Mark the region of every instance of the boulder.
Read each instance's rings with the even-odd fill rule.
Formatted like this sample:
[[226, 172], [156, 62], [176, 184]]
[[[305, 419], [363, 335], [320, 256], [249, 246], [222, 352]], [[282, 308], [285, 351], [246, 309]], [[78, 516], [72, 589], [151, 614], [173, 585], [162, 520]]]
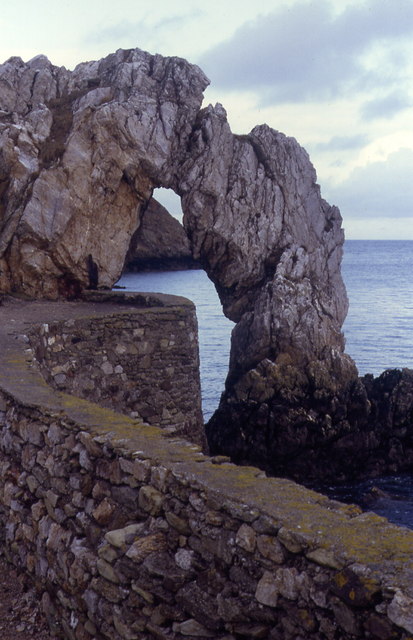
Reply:
[[143, 213], [139, 227], [133, 235], [125, 261], [125, 269], [129, 271], [172, 270], [200, 268], [199, 263], [193, 259], [189, 241], [187, 236], [180, 222], [175, 218], [158, 202], [152, 197]]

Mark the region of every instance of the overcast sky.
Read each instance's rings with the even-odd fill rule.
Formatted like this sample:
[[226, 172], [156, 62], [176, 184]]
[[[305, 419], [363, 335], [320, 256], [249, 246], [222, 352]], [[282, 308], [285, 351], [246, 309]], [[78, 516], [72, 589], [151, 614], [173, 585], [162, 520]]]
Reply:
[[156, 53], [181, 56], [201, 66], [212, 82], [205, 95], [206, 102], [221, 102], [226, 108], [232, 131], [246, 134], [254, 125], [264, 123], [297, 139], [307, 150], [316, 169], [323, 197], [341, 209], [347, 238], [413, 239], [413, 0], [207, 0], [157, 0], [153, 3], [141, 0], [14, 0], [3, 5], [0, 17], [0, 61], [19, 54], [25, 61], [42, 52], [55, 64], [72, 68], [79, 62], [100, 58], [117, 49], [137, 47]]

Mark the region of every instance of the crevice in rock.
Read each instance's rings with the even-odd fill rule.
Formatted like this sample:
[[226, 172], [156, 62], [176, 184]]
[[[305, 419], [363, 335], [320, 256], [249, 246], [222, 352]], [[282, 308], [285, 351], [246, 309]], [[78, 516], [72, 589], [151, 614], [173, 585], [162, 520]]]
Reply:
[[73, 102], [88, 93], [89, 88], [77, 90], [62, 96], [51, 99], [47, 104], [48, 107], [52, 113], [53, 119], [49, 137], [40, 147], [39, 152], [39, 158], [43, 167], [47, 169], [61, 158], [65, 151], [65, 144], [72, 128], [73, 120]]

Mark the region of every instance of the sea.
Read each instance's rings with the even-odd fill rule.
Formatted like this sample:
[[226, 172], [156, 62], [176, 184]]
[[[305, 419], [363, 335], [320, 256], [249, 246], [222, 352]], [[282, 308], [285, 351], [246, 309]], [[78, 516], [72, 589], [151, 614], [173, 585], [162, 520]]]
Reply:
[[[388, 368], [413, 368], [413, 240], [345, 240], [342, 270], [349, 300], [349, 310], [343, 329], [346, 341], [346, 351], [356, 362], [360, 375], [368, 373], [378, 375]], [[218, 405], [223, 390], [228, 367], [231, 334], [233, 323], [224, 316], [214, 286], [202, 269], [181, 271], [124, 273], [116, 285], [128, 291], [159, 292], [185, 296], [195, 303], [198, 317], [201, 385], [204, 419], [208, 420]], [[330, 494], [345, 501], [361, 501], [362, 495], [371, 495], [371, 488], [380, 489], [379, 496], [371, 507], [376, 512], [399, 524], [413, 528], [413, 478], [409, 476], [392, 476], [345, 487], [341, 487], [336, 491], [331, 487]]]

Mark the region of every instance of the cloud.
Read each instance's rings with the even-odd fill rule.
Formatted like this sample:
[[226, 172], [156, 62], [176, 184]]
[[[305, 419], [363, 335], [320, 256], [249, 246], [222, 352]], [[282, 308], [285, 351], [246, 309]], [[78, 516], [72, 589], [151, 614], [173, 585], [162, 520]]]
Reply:
[[400, 91], [393, 91], [384, 97], [368, 101], [362, 106], [361, 111], [362, 120], [369, 120], [383, 118], [392, 118], [399, 113], [399, 112], [412, 106], [412, 100], [408, 94]]
[[[396, 61], [401, 59], [402, 53], [396, 56], [395, 51], [409, 45], [409, 39], [413, 34], [413, 3], [409, 0], [398, 0], [397, 4], [380, 1], [350, 5], [338, 15], [333, 12], [333, 4], [327, 0], [309, 3], [301, 1], [284, 6], [277, 11], [246, 23], [236, 31], [232, 38], [214, 47], [201, 56], [198, 63], [212, 80], [213, 84], [231, 90], [257, 90], [263, 97], [263, 102], [267, 103], [272, 100], [283, 101], [331, 100], [351, 89], [360, 91], [384, 82], [392, 86], [402, 72]], [[374, 47], [381, 47], [381, 57], [386, 60], [379, 69], [365, 59]]]
[[381, 217], [374, 220], [369, 220], [344, 217], [344, 229], [346, 239], [389, 240], [413, 240], [413, 224], [409, 224], [406, 218], [400, 218], [394, 215], [390, 217]]
[[[169, 15], [154, 22], [150, 18], [149, 14], [145, 16], [139, 21], [133, 21], [124, 19], [107, 27], [104, 27], [89, 33], [83, 39], [83, 45], [93, 43], [108, 43], [108, 45], [113, 42], [118, 46], [120, 42], [144, 42], [149, 39], [152, 40], [159, 39], [163, 34], [167, 34], [183, 28], [190, 21], [199, 17], [200, 11], [195, 11], [182, 15]], [[135, 44], [130, 46], [137, 46]]]
[[410, 235], [412, 235], [413, 223], [413, 149], [403, 148], [393, 153], [384, 161], [377, 162], [355, 169], [346, 180], [335, 187], [324, 186], [323, 190], [329, 202], [334, 203], [340, 208], [344, 218], [364, 218], [370, 220], [374, 218], [404, 218], [410, 227]]
[[153, 193], [153, 197], [165, 207], [172, 216], [176, 218], [182, 223], [183, 214], [181, 204], [181, 199], [175, 192], [170, 189], [162, 188], [156, 188]]
[[334, 136], [329, 141], [312, 145], [312, 149], [317, 152], [320, 151], [344, 151], [361, 149], [369, 143], [369, 138], [365, 135], [356, 135], [352, 136]]
[[134, 37], [141, 32], [144, 27], [144, 23], [131, 23], [125, 20], [119, 22], [108, 27], [102, 28], [89, 33], [83, 38], [82, 43], [83, 45], [87, 44], [88, 45], [92, 43], [100, 43], [104, 42], [109, 44], [114, 41], [120, 41]]

